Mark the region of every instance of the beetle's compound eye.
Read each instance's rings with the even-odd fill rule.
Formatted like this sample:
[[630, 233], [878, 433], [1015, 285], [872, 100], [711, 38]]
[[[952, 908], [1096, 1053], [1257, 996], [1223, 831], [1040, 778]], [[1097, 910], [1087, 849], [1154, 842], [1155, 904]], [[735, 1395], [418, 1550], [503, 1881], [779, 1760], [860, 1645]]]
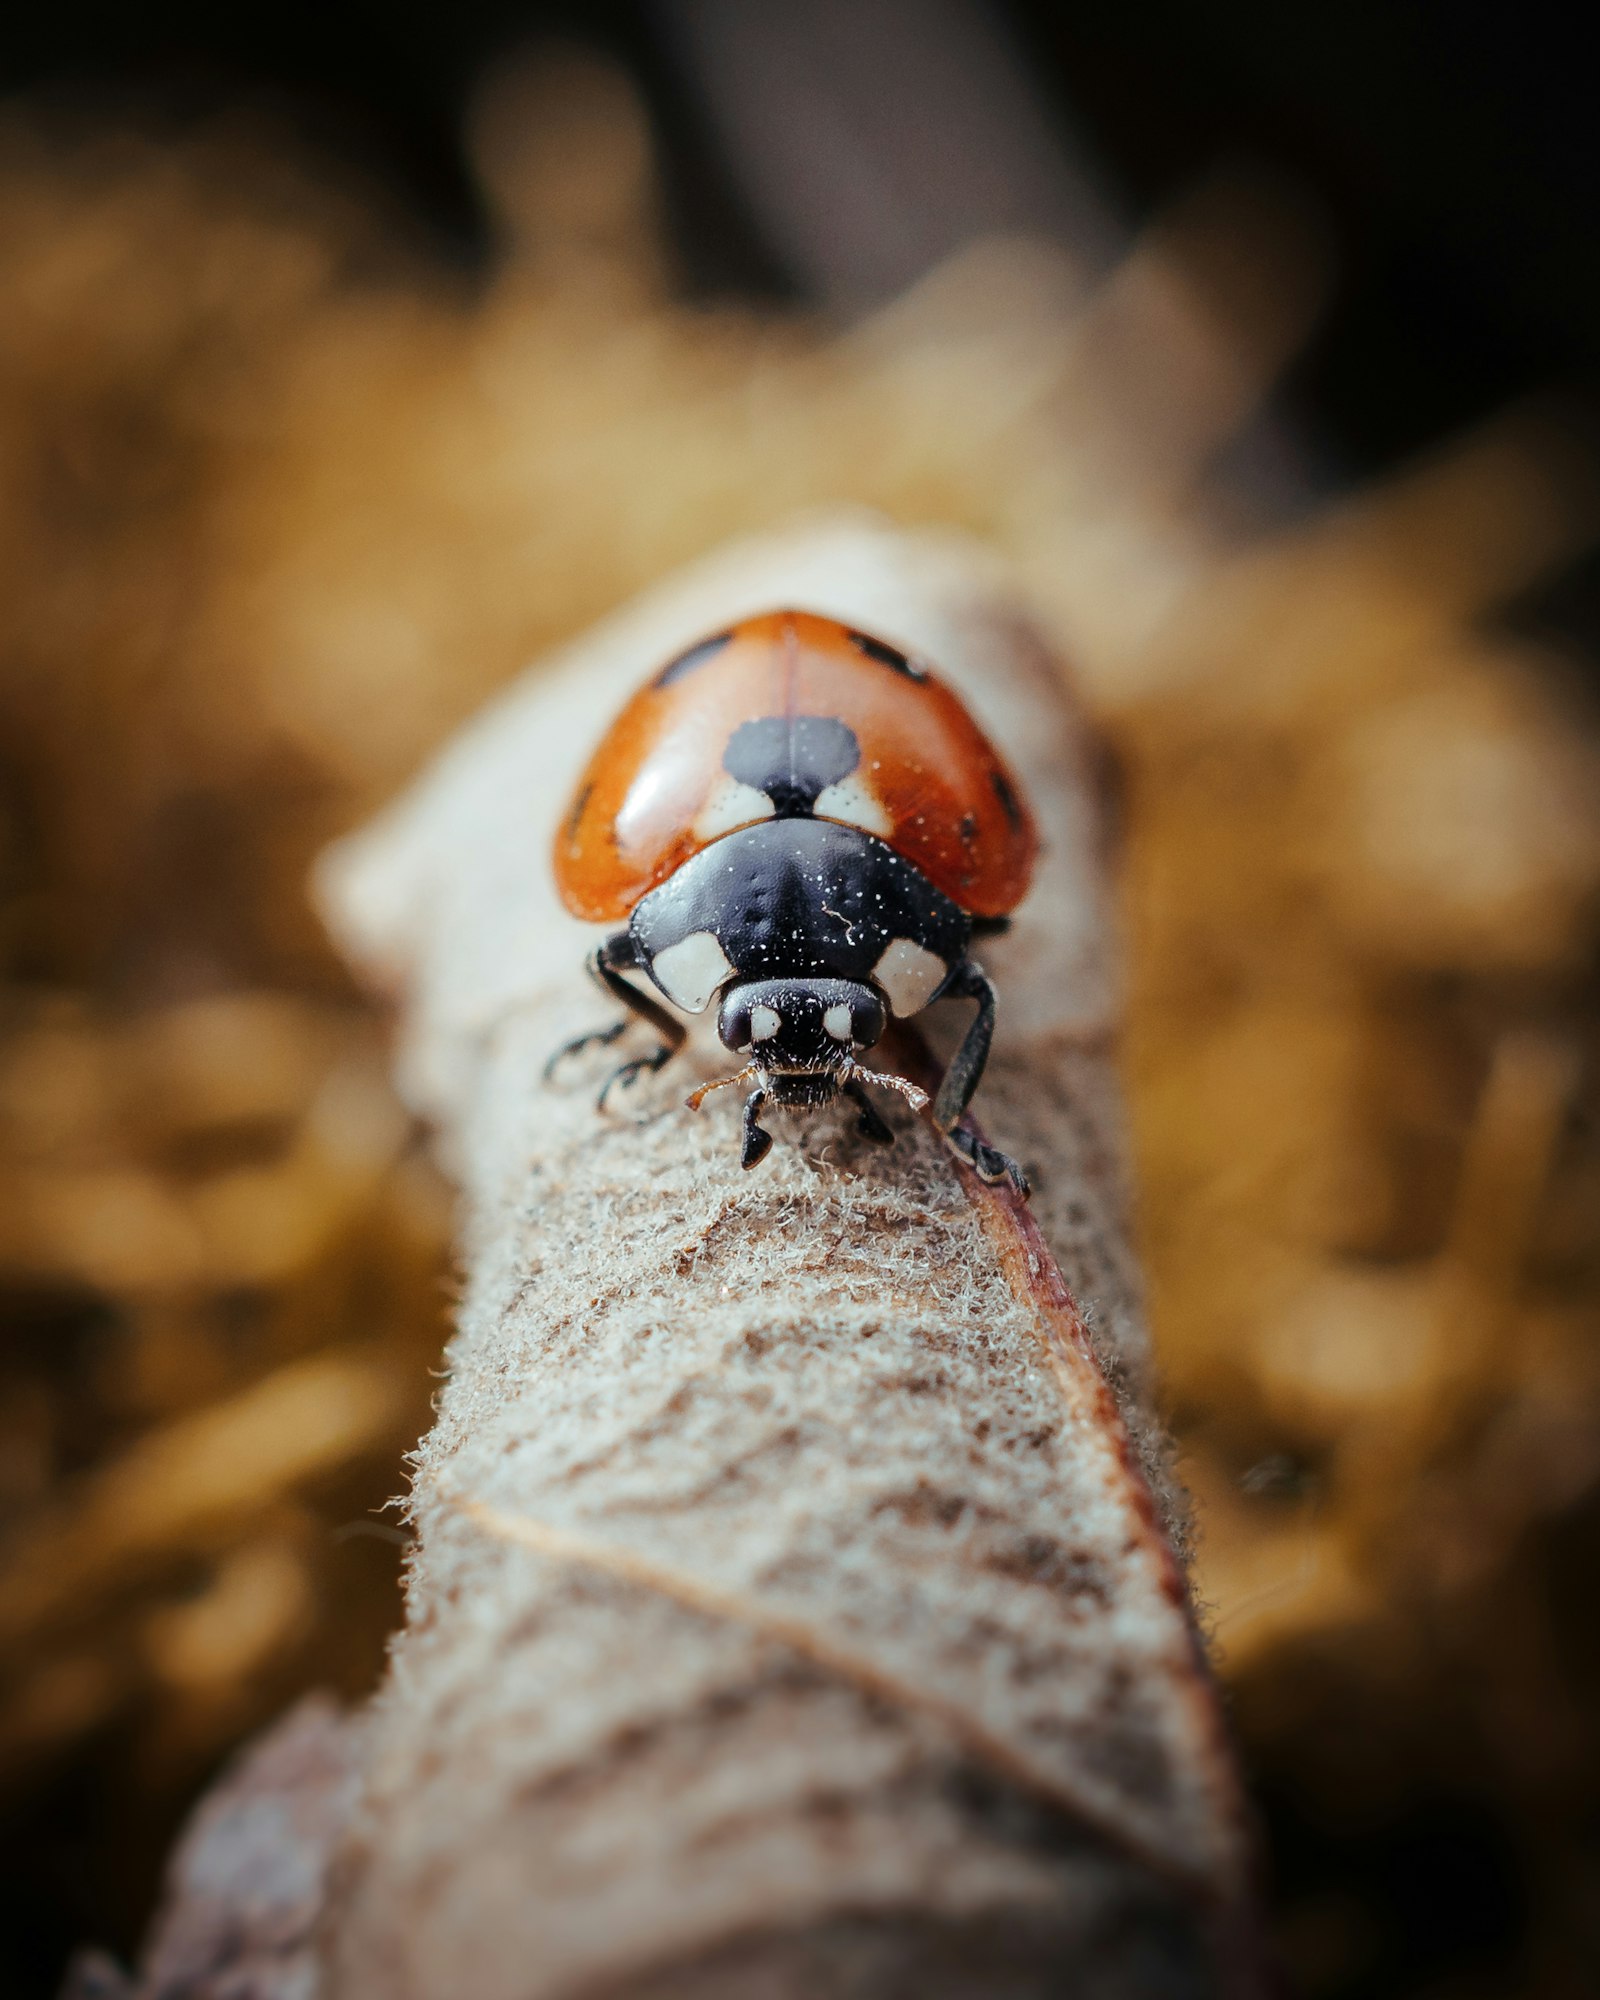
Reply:
[[828, 1006], [823, 1017], [823, 1024], [828, 1035], [841, 1042], [850, 1042], [853, 1035], [852, 1011], [848, 1005], [841, 1002]]
[[864, 990], [851, 1008], [851, 1039], [856, 1047], [871, 1047], [879, 1041], [885, 1027], [885, 1015], [882, 1003], [873, 992]]
[[750, 1032], [752, 1040], [757, 1042], [770, 1040], [778, 1034], [782, 1024], [781, 1016], [773, 1007], [758, 1003], [750, 1010]]
[[739, 1001], [736, 996], [730, 996], [721, 1009], [718, 1022], [718, 1033], [723, 1045], [735, 1052], [750, 1048], [752, 1037], [750, 1009]]

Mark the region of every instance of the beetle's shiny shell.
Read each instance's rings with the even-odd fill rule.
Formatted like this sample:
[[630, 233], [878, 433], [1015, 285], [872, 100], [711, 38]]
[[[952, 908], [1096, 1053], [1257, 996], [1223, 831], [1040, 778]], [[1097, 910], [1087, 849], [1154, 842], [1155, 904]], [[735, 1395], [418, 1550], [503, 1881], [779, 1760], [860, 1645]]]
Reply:
[[[592, 757], [556, 834], [554, 862], [558, 890], [572, 914], [596, 923], [623, 920], [645, 894], [715, 839], [768, 817], [809, 816], [855, 825], [884, 840], [965, 912], [990, 918], [1006, 914], [1025, 894], [1038, 845], [1032, 818], [1008, 769], [956, 695], [917, 662], [883, 641], [812, 613], [783, 611], [752, 618], [691, 648], [662, 669], [625, 707]], [[786, 790], [781, 771], [770, 785], [752, 756], [776, 745], [804, 767], [807, 754], [824, 786]]]

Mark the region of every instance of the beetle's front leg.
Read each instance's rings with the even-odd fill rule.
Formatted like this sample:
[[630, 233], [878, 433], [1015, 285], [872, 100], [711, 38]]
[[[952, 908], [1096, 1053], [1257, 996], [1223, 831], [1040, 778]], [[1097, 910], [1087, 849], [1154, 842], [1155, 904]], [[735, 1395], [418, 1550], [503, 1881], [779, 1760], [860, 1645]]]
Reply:
[[743, 1107], [742, 1122], [741, 1167], [746, 1170], [753, 1168], [765, 1157], [772, 1144], [772, 1136], [758, 1122], [760, 1113], [767, 1103], [768, 1091], [759, 1087], [751, 1092]]
[[981, 1079], [988, 1059], [995, 1024], [996, 996], [992, 983], [976, 961], [966, 959], [957, 967], [941, 997], [976, 999], [979, 1007], [961, 1044], [948, 1067], [935, 1099], [931, 1117], [953, 1151], [987, 1183], [1009, 1180], [1018, 1193], [1026, 1198], [1030, 1186], [1019, 1163], [960, 1127]]
[[894, 1132], [871, 1102], [861, 1084], [853, 1079], [844, 1085], [844, 1093], [857, 1107], [859, 1112], [858, 1129], [862, 1135], [877, 1144], [888, 1145], [894, 1142]]

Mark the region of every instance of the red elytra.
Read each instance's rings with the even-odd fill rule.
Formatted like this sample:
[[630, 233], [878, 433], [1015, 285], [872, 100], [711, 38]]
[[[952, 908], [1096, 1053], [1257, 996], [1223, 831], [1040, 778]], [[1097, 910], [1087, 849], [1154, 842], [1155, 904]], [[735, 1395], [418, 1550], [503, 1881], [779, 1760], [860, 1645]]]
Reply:
[[875, 637], [816, 614], [785, 609], [749, 619], [690, 648], [658, 672], [625, 706], [591, 758], [556, 835], [553, 870], [563, 902], [575, 916], [596, 923], [624, 920], [641, 898], [714, 839], [771, 812], [765, 804], [741, 820], [736, 805], [707, 828], [706, 809], [715, 787], [727, 785], [722, 756], [739, 725], [773, 716], [835, 718], [855, 734], [862, 754], [850, 788], [858, 806], [851, 823], [866, 825], [974, 917], [1001, 917], [1013, 909], [1027, 890], [1038, 847], [1035, 823], [1007, 766], [954, 692], [913, 658]]

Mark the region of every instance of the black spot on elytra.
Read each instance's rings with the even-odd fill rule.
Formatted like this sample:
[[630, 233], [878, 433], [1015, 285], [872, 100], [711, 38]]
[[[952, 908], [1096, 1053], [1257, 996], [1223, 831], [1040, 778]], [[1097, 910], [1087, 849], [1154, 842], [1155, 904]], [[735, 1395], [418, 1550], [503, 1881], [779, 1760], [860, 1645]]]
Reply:
[[1024, 813], [1019, 799], [1006, 774], [1002, 770], [994, 769], [990, 775], [991, 785], [1013, 831], [1020, 832], [1024, 825]]
[[850, 774], [860, 762], [860, 746], [853, 732], [835, 717], [803, 716], [771, 716], [745, 722], [730, 736], [722, 761], [730, 776], [769, 796], [779, 818], [809, 814], [820, 791]]
[[970, 845], [976, 838], [978, 830], [978, 822], [975, 816], [970, 812], [963, 815], [958, 824], [958, 835], [963, 844]]
[[903, 652], [881, 640], [856, 630], [850, 630], [848, 636], [860, 652], [914, 682], [926, 680], [926, 673], [914, 664]]
[[660, 671], [651, 684], [656, 689], [667, 687], [696, 670], [730, 642], [733, 633], [725, 631], [703, 640], [677, 656]]

